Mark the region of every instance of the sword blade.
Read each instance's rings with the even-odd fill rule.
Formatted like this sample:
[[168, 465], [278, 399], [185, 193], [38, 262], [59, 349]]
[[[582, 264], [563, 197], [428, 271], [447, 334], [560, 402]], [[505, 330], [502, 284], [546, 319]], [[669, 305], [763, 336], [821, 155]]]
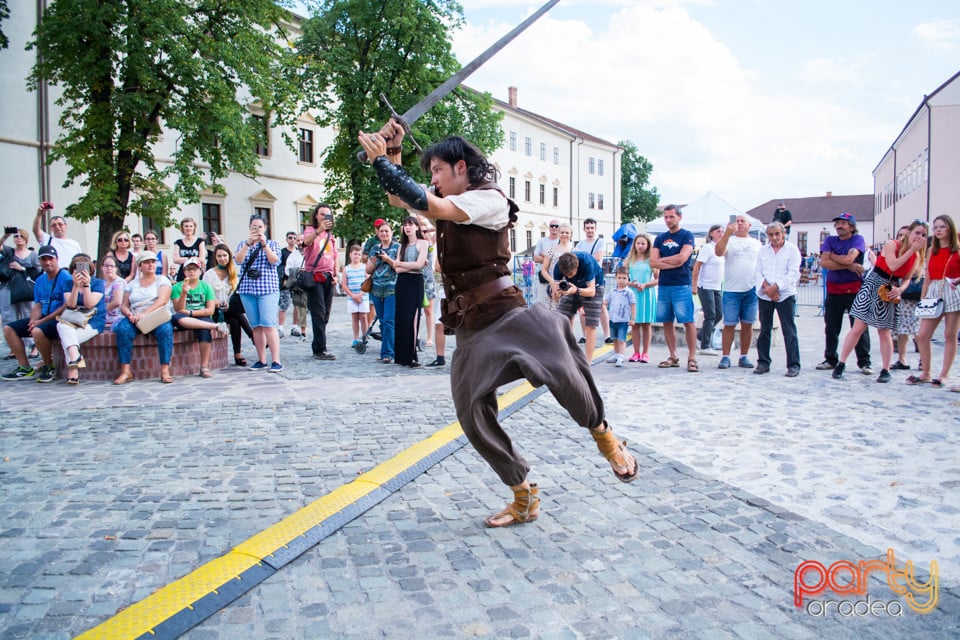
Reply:
[[446, 80], [423, 99], [405, 112], [401, 116], [410, 126], [428, 111], [461, 83], [477, 69], [559, 2], [561, 0], [550, 0], [534, 13], [465, 66], [458, 72]]

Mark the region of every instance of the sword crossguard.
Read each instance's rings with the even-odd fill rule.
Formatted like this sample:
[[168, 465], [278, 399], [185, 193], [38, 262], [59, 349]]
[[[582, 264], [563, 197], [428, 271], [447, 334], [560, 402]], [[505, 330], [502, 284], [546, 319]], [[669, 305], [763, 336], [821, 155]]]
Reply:
[[[408, 124], [402, 116], [398, 114], [385, 95], [381, 93], [380, 98], [390, 112], [393, 119], [403, 128], [405, 135], [411, 142], [418, 153], [422, 153], [422, 148], [414, 137]], [[365, 151], [361, 151], [356, 155], [360, 163], [367, 163], [368, 157]], [[385, 142], [389, 142], [392, 138], [387, 138]]]

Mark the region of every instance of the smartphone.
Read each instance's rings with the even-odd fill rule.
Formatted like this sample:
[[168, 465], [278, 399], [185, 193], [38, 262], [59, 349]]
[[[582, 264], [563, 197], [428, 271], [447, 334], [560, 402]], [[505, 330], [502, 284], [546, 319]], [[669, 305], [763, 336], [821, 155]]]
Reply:
[[14, 235], [18, 233], [18, 228], [15, 226], [5, 226], [4, 229], [5, 234], [10, 235]]
[[76, 265], [77, 271], [83, 273], [89, 273], [90, 263], [88, 262], [77, 262]]
[[732, 224], [736, 223], [737, 219], [737, 215], [735, 214], [730, 214], [729, 219], [729, 223]]
[[324, 215], [324, 220], [331, 222], [335, 221], [334, 220], [334, 217], [332, 212]]
[[46, 210], [50, 210], [54, 209], [54, 205], [53, 203], [48, 201], [45, 201], [41, 203], [41, 208]]

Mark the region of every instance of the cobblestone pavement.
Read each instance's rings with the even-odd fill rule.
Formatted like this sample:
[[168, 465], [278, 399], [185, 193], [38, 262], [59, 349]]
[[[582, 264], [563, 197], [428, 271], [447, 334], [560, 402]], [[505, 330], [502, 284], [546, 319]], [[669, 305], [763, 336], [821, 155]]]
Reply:
[[[701, 374], [637, 364], [593, 367], [612, 423], [638, 456], [643, 473], [632, 485], [617, 483], [591, 442], [546, 393], [504, 421], [531, 463], [544, 500], [539, 520], [523, 527], [486, 531], [481, 518], [502, 508], [508, 494], [469, 446], [443, 460], [185, 635], [190, 638], [450, 637], [631, 638], [855, 638], [956, 637], [960, 631], [960, 461], [956, 394], [924, 387], [876, 383], [853, 368], [841, 382], [813, 369], [822, 348], [822, 321], [806, 309], [800, 323], [805, 368], [798, 379], [784, 379], [782, 346], [774, 346], [774, 372], [759, 377], [744, 369], [716, 370], [716, 358], [700, 357]], [[90, 382], [73, 389], [63, 384], [7, 383], [0, 386], [0, 542], [0, 638], [68, 638], [85, 631], [455, 420], [445, 369], [411, 369], [374, 363], [377, 342], [364, 356], [340, 347], [336, 363], [313, 361], [308, 345], [287, 337], [283, 342], [284, 372], [278, 376], [229, 368], [213, 378], [134, 383], [122, 387]], [[918, 615], [875, 574], [869, 585], [870, 602], [899, 603], [902, 617], [817, 614], [792, 606], [794, 569], [802, 562], [880, 558], [893, 547], [899, 566], [912, 559], [921, 577], [939, 562], [939, 600], [932, 614]], [[330, 345], [349, 345], [347, 322], [334, 322]], [[345, 318], [340, 300], [333, 317]], [[815, 600], [840, 599], [828, 592]]]

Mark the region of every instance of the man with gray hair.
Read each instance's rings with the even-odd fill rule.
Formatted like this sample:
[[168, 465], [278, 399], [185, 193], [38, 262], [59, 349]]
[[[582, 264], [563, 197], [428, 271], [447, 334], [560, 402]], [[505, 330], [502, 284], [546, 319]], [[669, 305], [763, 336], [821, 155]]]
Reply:
[[33, 225], [33, 231], [38, 243], [42, 245], [50, 245], [56, 250], [60, 265], [69, 265], [74, 255], [82, 252], [81, 246], [78, 242], [67, 237], [67, 223], [64, 217], [59, 215], [52, 216], [49, 221], [49, 225], [52, 235], [46, 233], [43, 227], [43, 220], [45, 212], [53, 210], [53, 204], [45, 201], [38, 209]]
[[800, 274], [801, 255], [798, 248], [793, 244], [786, 242], [786, 230], [781, 222], [767, 224], [766, 233], [769, 242], [759, 250], [755, 271], [756, 289], [758, 300], [760, 332], [757, 343], [758, 362], [753, 374], [767, 374], [770, 370], [770, 349], [774, 309], [779, 317], [787, 358], [787, 368], [786, 377], [796, 377], [800, 371], [800, 358], [797, 327], [795, 322], [796, 292]]

